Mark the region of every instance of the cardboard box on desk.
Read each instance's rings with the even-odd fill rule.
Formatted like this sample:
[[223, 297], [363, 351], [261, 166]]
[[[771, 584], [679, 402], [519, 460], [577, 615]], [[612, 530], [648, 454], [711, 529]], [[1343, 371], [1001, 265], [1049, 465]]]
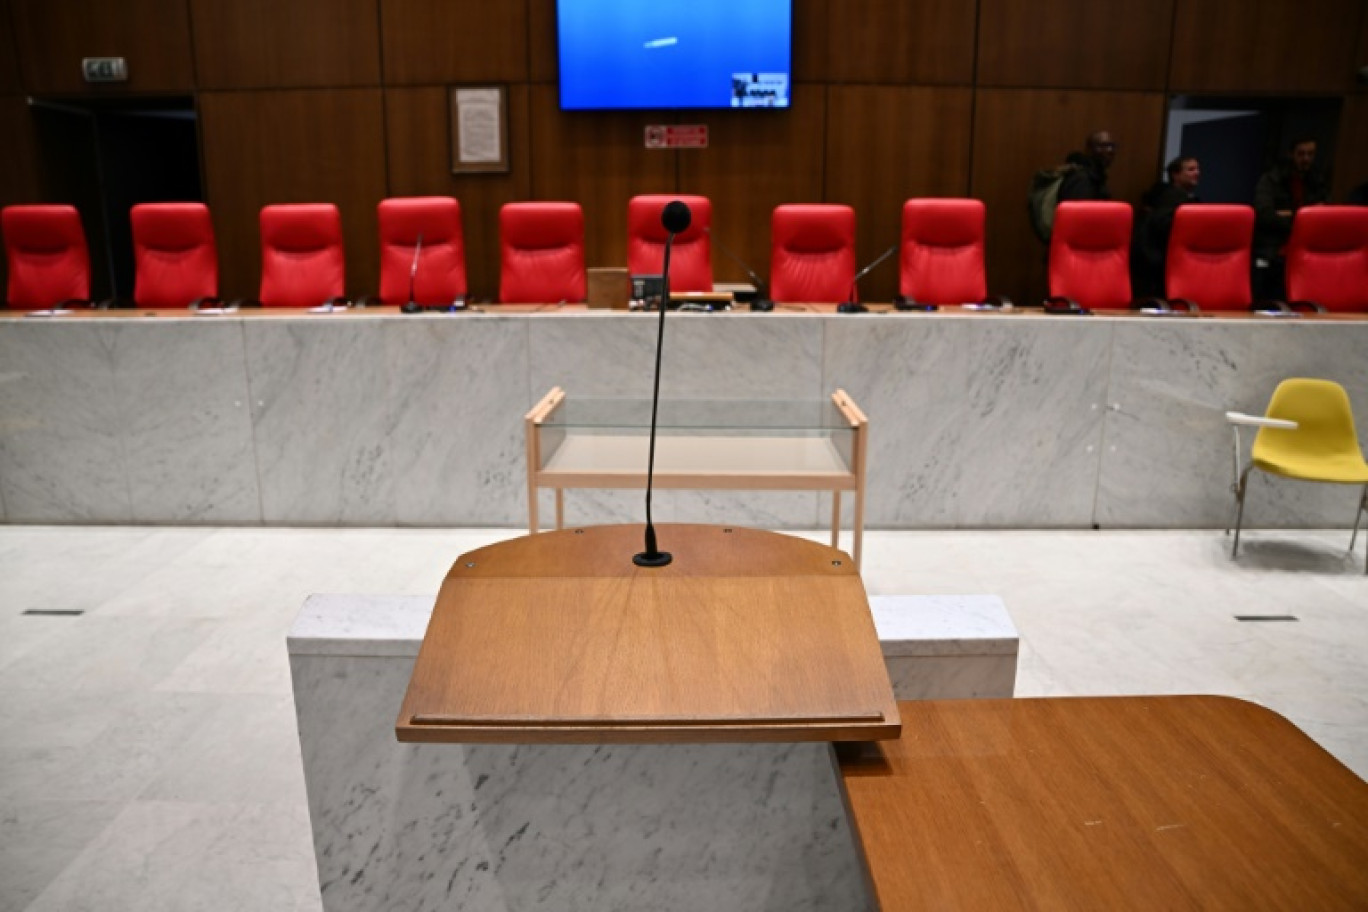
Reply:
[[631, 290], [628, 269], [624, 267], [593, 267], [588, 269], [588, 307], [601, 309], [606, 308], [627, 310]]

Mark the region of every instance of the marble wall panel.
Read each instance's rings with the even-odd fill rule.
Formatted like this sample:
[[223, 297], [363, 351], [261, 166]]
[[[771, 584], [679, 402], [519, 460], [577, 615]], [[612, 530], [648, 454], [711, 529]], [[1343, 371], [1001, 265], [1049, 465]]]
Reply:
[[828, 744], [607, 745], [412, 745], [394, 741], [394, 716], [412, 670], [412, 659], [306, 655], [293, 640], [291, 664], [300, 739], [324, 910], [331, 912], [384, 908], [447, 909], [685, 908], [855, 910], [869, 908], [854, 840], [842, 807]]
[[1263, 403], [1254, 405], [1244, 378], [1254, 365], [1254, 331], [1277, 329], [1237, 322], [1133, 319], [1116, 324], [1097, 507], [1097, 523], [1103, 527], [1219, 526], [1228, 520], [1231, 500], [1232, 435], [1223, 413], [1230, 409], [1262, 411]]
[[[658, 324], [652, 314], [594, 313], [395, 318], [367, 315], [224, 319], [0, 321], [0, 518], [9, 522], [228, 522], [521, 526], [527, 516], [521, 415], [553, 384], [575, 396], [649, 398]], [[1291, 375], [1325, 376], [1344, 383], [1368, 428], [1368, 324], [1340, 321], [1071, 319], [1000, 315], [705, 315], [669, 314], [661, 389], [664, 398], [819, 399], [844, 386], [872, 419], [866, 523], [872, 527], [1220, 527], [1229, 517], [1230, 438], [1223, 410], [1262, 411], [1276, 382]], [[830, 496], [810, 492], [659, 492], [654, 507], [658, 521], [730, 522], [771, 528], [823, 528], [829, 523]], [[1344, 526], [1353, 521], [1353, 491], [1255, 475], [1246, 519], [1252, 526]], [[567, 495], [567, 523], [638, 522], [641, 496], [635, 491], [577, 491]], [[553, 515], [549, 491], [540, 496], [545, 526]], [[846, 497], [842, 525], [851, 522], [851, 498]]]
[[866, 525], [893, 528], [1085, 527], [1091, 524], [1111, 337], [1109, 323], [1078, 318], [1049, 319], [1019, 315], [934, 316], [827, 317], [823, 386], [848, 391], [870, 419]]
[[[1278, 381], [1293, 376], [1325, 377], [1344, 384], [1353, 402], [1368, 403], [1368, 325], [1252, 320], [1190, 321], [1127, 320], [1117, 325], [1096, 520], [1102, 527], [1222, 527], [1232, 518], [1232, 432], [1223, 415], [1227, 409], [1262, 415]], [[1244, 518], [1248, 527], [1335, 527], [1351, 525], [1357, 500], [1354, 489], [1277, 479], [1254, 472]], [[1241, 464], [1247, 461], [1253, 433], [1242, 428]], [[1363, 423], [1359, 421], [1360, 443], [1364, 440]]]
[[52, 319], [7, 320], [0, 335], [0, 477], [8, 522], [130, 522], [133, 518], [121, 435], [124, 412], [116, 384], [116, 343], [120, 332], [111, 322]]
[[[822, 328], [821, 318], [669, 313], [666, 320], [660, 391], [662, 399], [809, 399], [824, 395], [821, 372]], [[645, 398], [651, 397], [658, 325], [656, 314], [604, 314], [587, 318], [570, 316], [534, 320], [530, 326], [530, 367], [533, 391], [537, 397], [553, 386], [562, 386], [569, 396]]]
[[433, 525], [517, 525], [527, 521], [524, 416], [533, 399], [527, 373], [527, 320], [489, 316], [463, 315], [427, 315], [384, 324], [384, 354], [393, 395], [393, 414], [388, 467], [393, 474], [394, 514], [400, 524]]
[[135, 521], [195, 523], [260, 522], [261, 514], [251, 423], [241, 321], [213, 322], [191, 318], [143, 323], [120, 322], [110, 327], [115, 366], [115, 391], [120, 403], [123, 466]]
[[244, 320], [247, 365], [263, 518], [266, 523], [393, 525], [397, 520], [394, 505], [394, 467], [395, 389], [384, 350], [379, 317], [319, 315], [315, 317]]

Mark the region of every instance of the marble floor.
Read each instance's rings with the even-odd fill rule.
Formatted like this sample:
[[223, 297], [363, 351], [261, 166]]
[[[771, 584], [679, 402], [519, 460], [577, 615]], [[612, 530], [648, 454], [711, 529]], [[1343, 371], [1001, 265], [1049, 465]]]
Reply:
[[[433, 593], [457, 554], [518, 533], [512, 530], [313, 529], [0, 526], [0, 910], [318, 910], [319, 903], [284, 639], [295, 612], [309, 593]], [[1018, 695], [1217, 693], [1246, 697], [1280, 711], [1362, 776], [1368, 776], [1368, 589], [1361, 555], [1346, 557], [1347, 532], [1249, 532], [1238, 563], [1227, 560], [1228, 541], [1218, 532], [1031, 532], [869, 532], [865, 539], [865, 582], [871, 594], [997, 594], [1003, 598], [1021, 634]], [[1240, 622], [1234, 615], [1293, 615], [1296, 621]]]

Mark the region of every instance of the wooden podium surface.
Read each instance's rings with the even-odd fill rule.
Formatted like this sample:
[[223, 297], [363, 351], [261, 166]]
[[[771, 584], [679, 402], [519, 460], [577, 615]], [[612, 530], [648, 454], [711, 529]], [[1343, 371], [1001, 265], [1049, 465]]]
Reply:
[[802, 539], [735, 526], [657, 525], [660, 548], [673, 554], [673, 563], [658, 569], [636, 567], [631, 557], [643, 548], [643, 525], [590, 527], [527, 536], [471, 552], [456, 561], [441, 587], [396, 726], [398, 740], [423, 742], [626, 743], [865, 740], [898, 737], [900, 721], [861, 579], [846, 553]]
[[1280, 715], [1258, 705], [1222, 696], [1028, 699], [900, 703], [907, 728], [901, 740], [840, 750], [842, 773], [855, 823], [882, 909], [1368, 909], [1368, 785]]

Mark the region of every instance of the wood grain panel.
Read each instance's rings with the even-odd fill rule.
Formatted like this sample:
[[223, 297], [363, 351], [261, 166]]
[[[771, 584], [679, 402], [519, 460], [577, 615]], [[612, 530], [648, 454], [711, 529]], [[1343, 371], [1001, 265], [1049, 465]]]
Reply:
[[[680, 192], [702, 194], [712, 199], [714, 234], [765, 278], [769, 275], [771, 214], [774, 207], [784, 203], [824, 201], [826, 90], [822, 87], [799, 84], [795, 86], [792, 107], [786, 111], [715, 111], [702, 120], [710, 126], [710, 148], [680, 153]], [[715, 281], [747, 282], [744, 272], [717, 251], [713, 252]]]
[[23, 91], [20, 75], [11, 17], [9, 0], [0, 0], [0, 95], [17, 94]]
[[586, 261], [589, 266], [626, 266], [626, 210], [629, 197], [642, 193], [668, 193], [676, 189], [676, 152], [669, 150], [649, 150], [644, 147], [644, 130], [648, 124], [671, 123], [676, 117], [658, 112], [567, 112], [559, 110], [557, 87], [539, 84], [531, 86], [531, 199], [578, 201], [585, 209]]
[[835, 4], [828, 0], [794, 0], [792, 10], [793, 34], [792, 57], [793, 81], [805, 83], [823, 83], [829, 80], [832, 49], [831, 36], [828, 24], [828, 9]]
[[[980, 0], [977, 81], [982, 86], [1058, 87], [1162, 90], [1165, 84], [1171, 32], [1174, 18], [1174, 0], [1154, 0], [1144, 3], [1100, 3], [1095, 0], [1047, 0], [1043, 4], [1018, 0]], [[1192, 30], [1203, 43], [1211, 39], [1210, 31]]]
[[331, 202], [341, 209], [347, 260], [347, 290], [351, 294], [375, 293], [378, 275], [377, 202], [386, 195], [384, 136], [381, 93], [378, 89], [205, 93], [200, 96], [206, 194], [214, 219], [220, 255], [221, 290], [226, 296], [256, 296], [260, 282], [259, 209], [270, 203]]
[[1093, 908], [1115, 910], [1166, 909], [1356, 909], [1368, 902], [1368, 785], [1286, 719], [1253, 703], [1215, 695], [902, 702], [903, 739], [865, 746], [861, 752], [837, 748], [849, 806], [882, 909]]
[[1179, 0], [1169, 79], [1171, 90], [1187, 92], [1266, 92], [1278, 94], [1301, 92], [1341, 93], [1353, 87], [1353, 62], [1364, 5], [1363, 0]]
[[1360, 93], [1345, 100], [1336, 152], [1336, 169], [1333, 175], [1332, 200], [1342, 202], [1353, 188], [1368, 181], [1368, 93]]
[[379, 83], [380, 74], [377, 0], [190, 0], [195, 56], [201, 87], [215, 89], [369, 86]]
[[503, 203], [531, 197], [530, 165], [529, 92], [527, 85], [512, 85], [508, 96], [510, 173], [453, 175], [450, 170], [448, 89], [443, 86], [389, 89], [385, 92], [389, 187], [392, 196], [451, 195], [461, 201], [470, 295], [476, 300], [492, 300], [497, 296], [499, 276], [498, 210]]
[[[190, 92], [195, 85], [189, 23], [185, 0], [129, 0], [115, 4], [96, 0], [10, 0], [14, 33], [24, 85], [29, 93], [120, 94], [130, 92]], [[124, 84], [90, 86], [82, 80], [81, 59], [94, 56], [122, 56], [128, 60], [129, 80]]]
[[900, 0], [867, 0], [859, 4], [831, 4], [828, 10], [829, 80], [836, 83], [947, 84], [967, 85], [973, 82], [976, 23], [976, 5], [958, 0], [927, 0], [915, 4]]
[[528, 30], [526, 2], [489, 2], [485, 0], [380, 0], [384, 77], [387, 85], [471, 82], [516, 82], [528, 79]]
[[988, 211], [987, 252], [989, 287], [1011, 296], [1019, 303], [1039, 303], [1045, 292], [1045, 249], [1032, 232], [1026, 213], [1026, 196], [1031, 176], [1038, 169], [1059, 164], [1070, 150], [1079, 149], [1092, 130], [1108, 129], [1120, 144], [1109, 182], [1114, 198], [1134, 204], [1153, 180], [1161, 158], [1166, 96], [1156, 93], [1139, 93], [992, 89], [977, 92], [970, 194], [985, 201]]
[[558, 58], [556, 8], [556, 0], [528, 0], [528, 19], [529, 77], [531, 81], [541, 83], [558, 83]]
[[[1357, 48], [1354, 64], [1355, 75], [1364, 67], [1368, 67], [1368, 2], [1362, 2], [1361, 6]], [[1357, 91], [1365, 91], [1364, 83], [1360, 80], [1357, 84]]]
[[[858, 221], [857, 243], [859, 263], [868, 263], [899, 239], [902, 202], [915, 196], [964, 196], [968, 194], [973, 93], [968, 88], [833, 86], [830, 90], [826, 137], [826, 200], [855, 207]], [[892, 258], [861, 281], [860, 291], [863, 301], [889, 301], [897, 290], [897, 262]]]
[[899, 735], [898, 714], [860, 577], [841, 552], [807, 541], [757, 530], [690, 525], [661, 526], [661, 540], [675, 557], [667, 567], [636, 567], [629, 556], [641, 549], [641, 525], [619, 525], [525, 536], [460, 556], [443, 582], [395, 728], [402, 741], [550, 743], [641, 743], [865, 740]]

